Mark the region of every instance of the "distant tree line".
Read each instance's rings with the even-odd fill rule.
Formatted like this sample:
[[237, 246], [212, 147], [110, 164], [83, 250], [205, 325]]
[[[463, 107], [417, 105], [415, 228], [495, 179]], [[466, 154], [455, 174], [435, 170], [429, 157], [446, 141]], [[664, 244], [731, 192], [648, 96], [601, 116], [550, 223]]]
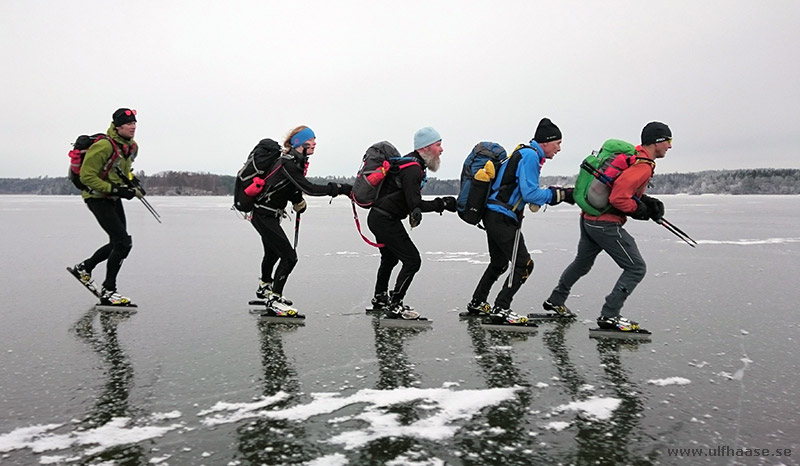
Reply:
[[[719, 170], [690, 173], [657, 174], [652, 178], [647, 192], [654, 194], [800, 194], [800, 169], [743, 169], [739, 170]], [[235, 176], [204, 173], [168, 171], [146, 176], [145, 172], [136, 172], [136, 176], [141, 180], [149, 195], [233, 195]], [[25, 179], [11, 178], [0, 178], [0, 194], [68, 195], [80, 193], [66, 177], [38, 177]], [[430, 177], [423, 188], [423, 195], [456, 195], [459, 188], [459, 179], [444, 180]], [[569, 186], [574, 185], [576, 176], [542, 176], [541, 185], [552, 185]], [[317, 184], [338, 183], [353, 183], [355, 177], [309, 177], [310, 181]]]

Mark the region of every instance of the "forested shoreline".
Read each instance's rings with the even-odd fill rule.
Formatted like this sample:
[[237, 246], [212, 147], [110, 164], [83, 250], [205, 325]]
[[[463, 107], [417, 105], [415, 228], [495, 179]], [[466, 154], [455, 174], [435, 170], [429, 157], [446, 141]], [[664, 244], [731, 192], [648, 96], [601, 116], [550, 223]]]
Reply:
[[[685, 173], [656, 174], [652, 179], [648, 188], [650, 194], [800, 194], [800, 169], [741, 169], [737, 170], [720, 170]], [[143, 183], [149, 195], [232, 195], [235, 176], [192, 172], [167, 171], [149, 175], [142, 172], [136, 173]], [[0, 178], [0, 194], [61, 195], [80, 194], [66, 177], [45, 177], [32, 178]], [[423, 194], [434, 195], [454, 195], [458, 193], [459, 179], [441, 179], [430, 177], [423, 190]], [[575, 181], [575, 176], [541, 176], [541, 185], [551, 185], [572, 186]], [[353, 183], [354, 177], [309, 177], [312, 182], [322, 184], [330, 182]]]

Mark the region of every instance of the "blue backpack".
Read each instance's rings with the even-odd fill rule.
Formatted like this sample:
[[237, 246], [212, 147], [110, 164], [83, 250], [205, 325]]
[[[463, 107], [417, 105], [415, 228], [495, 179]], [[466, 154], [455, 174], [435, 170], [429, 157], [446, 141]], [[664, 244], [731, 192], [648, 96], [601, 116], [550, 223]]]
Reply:
[[493, 142], [484, 141], [478, 143], [467, 157], [464, 162], [460, 179], [460, 188], [456, 207], [459, 218], [472, 225], [476, 225], [481, 221], [487, 202], [493, 180], [481, 180], [480, 176], [476, 179], [476, 174], [485, 167], [487, 162], [491, 162], [494, 166], [494, 173], [499, 172], [500, 166], [509, 159], [506, 150], [500, 145]]

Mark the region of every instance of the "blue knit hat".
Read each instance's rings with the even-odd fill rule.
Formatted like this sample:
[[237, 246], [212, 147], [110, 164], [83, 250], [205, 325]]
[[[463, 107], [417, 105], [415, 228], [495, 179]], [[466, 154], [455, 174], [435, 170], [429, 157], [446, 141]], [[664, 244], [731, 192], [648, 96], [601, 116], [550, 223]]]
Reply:
[[418, 150], [422, 148], [426, 147], [438, 141], [441, 141], [442, 138], [438, 132], [434, 128], [430, 127], [424, 127], [416, 132], [414, 136], [414, 150]]

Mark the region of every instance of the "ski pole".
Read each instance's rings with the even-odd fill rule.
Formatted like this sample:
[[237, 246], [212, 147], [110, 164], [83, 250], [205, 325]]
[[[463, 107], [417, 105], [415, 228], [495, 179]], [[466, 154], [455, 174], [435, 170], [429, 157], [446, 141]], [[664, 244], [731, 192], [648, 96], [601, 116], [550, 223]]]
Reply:
[[300, 213], [296, 213], [295, 227], [294, 240], [294, 250], [296, 250], [298, 242], [299, 236], [299, 231], [301, 215]]
[[689, 245], [694, 248], [698, 243], [690, 237], [684, 232], [673, 224], [664, 218], [662, 218], [655, 222], [665, 227], [669, 231], [678, 237]]
[[519, 225], [515, 235], [515, 240], [514, 245], [512, 251], [512, 255], [510, 263], [510, 268], [509, 275], [507, 279], [507, 288], [512, 288], [513, 284], [513, 279], [516, 259], [518, 252], [519, 244], [521, 235], [521, 231], [522, 221], [524, 217], [524, 211], [521, 217], [520, 216]]
[[[127, 186], [133, 189], [138, 189], [142, 191], [140, 187], [136, 186], [134, 182], [129, 177], [125, 175], [119, 167], [114, 167], [117, 174], [124, 182]], [[144, 198], [144, 197], [140, 197], [136, 196], [159, 223], [161, 223], [160, 216], [149, 202]]]

